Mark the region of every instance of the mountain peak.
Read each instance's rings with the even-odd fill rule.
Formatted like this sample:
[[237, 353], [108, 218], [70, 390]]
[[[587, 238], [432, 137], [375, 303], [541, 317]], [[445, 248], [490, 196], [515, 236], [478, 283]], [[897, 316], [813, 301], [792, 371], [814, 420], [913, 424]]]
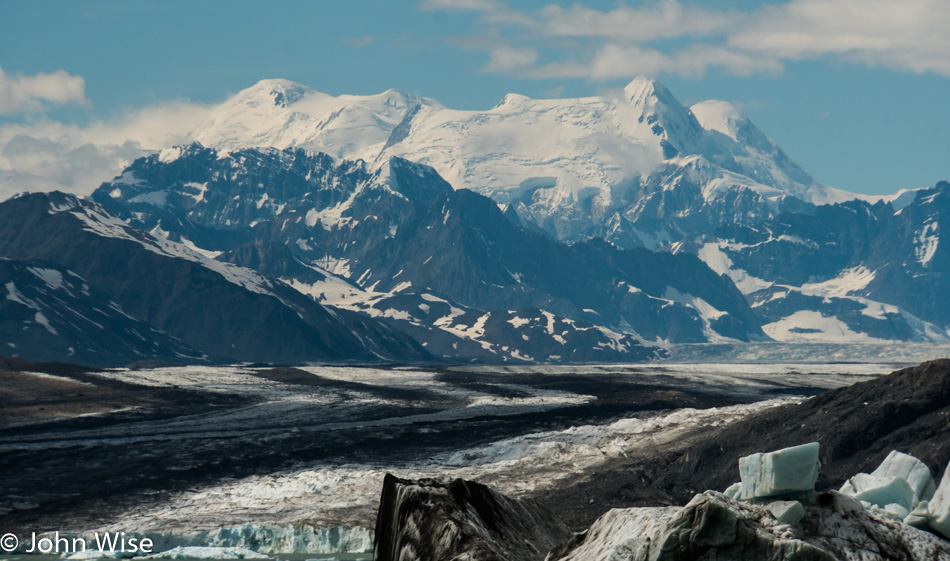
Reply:
[[502, 99], [496, 106], [513, 105], [521, 103], [525, 101], [530, 101], [530, 98], [521, 94], [513, 93], [507, 93]]
[[629, 101], [638, 105], [651, 105], [658, 101], [668, 104], [671, 100], [679, 104], [675, 99], [670, 91], [658, 81], [644, 76], [638, 76], [631, 81], [624, 89], [624, 97]]
[[295, 82], [283, 79], [264, 79], [239, 93], [236, 97], [248, 101], [264, 104], [269, 103], [277, 107], [286, 107], [293, 104], [306, 95], [315, 92], [315, 90]]

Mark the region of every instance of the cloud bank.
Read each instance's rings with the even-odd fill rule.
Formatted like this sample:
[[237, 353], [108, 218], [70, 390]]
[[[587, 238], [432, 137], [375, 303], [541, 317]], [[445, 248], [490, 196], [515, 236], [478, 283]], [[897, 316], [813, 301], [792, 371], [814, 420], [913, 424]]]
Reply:
[[85, 82], [82, 77], [71, 75], [62, 70], [51, 73], [40, 73], [33, 76], [8, 75], [0, 67], [0, 115], [8, 115], [41, 112], [53, 106], [71, 104], [90, 105], [85, 96]]
[[582, 78], [595, 81], [630, 77], [639, 74], [699, 77], [711, 69], [738, 76], [780, 73], [789, 60], [830, 59], [921, 74], [930, 73], [950, 78], [950, 4], [944, 0], [795, 0], [780, 4], [763, 5], [751, 10], [713, 10], [696, 3], [662, 0], [633, 7], [623, 5], [607, 11], [576, 4], [566, 8], [554, 3], [534, 11], [519, 11], [497, 0], [421, 0], [420, 9], [431, 11], [465, 11], [478, 13], [475, 35], [492, 41], [453, 41], [457, 44], [485, 50], [489, 58], [482, 71], [532, 78]]
[[0, 125], [0, 202], [19, 192], [57, 190], [84, 195], [89, 194], [103, 182], [114, 178], [123, 167], [136, 158], [167, 146], [190, 142], [189, 134], [192, 128], [207, 117], [211, 107], [187, 102], [173, 102], [136, 111], [109, 122], [94, 122], [84, 126], [65, 124], [45, 119], [35, 123], [25, 124], [13, 123]]

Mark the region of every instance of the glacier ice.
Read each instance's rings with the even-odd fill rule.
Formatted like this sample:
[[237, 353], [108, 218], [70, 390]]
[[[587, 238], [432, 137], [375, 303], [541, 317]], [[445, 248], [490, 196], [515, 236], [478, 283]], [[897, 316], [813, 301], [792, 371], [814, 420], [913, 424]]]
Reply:
[[929, 524], [931, 528], [945, 537], [950, 538], [950, 464], [948, 464], [940, 484], [928, 506], [928, 512], [930, 520]]
[[268, 559], [268, 556], [246, 548], [220, 547], [181, 546], [156, 554], [143, 557], [143, 559]]
[[933, 496], [935, 487], [930, 470], [923, 462], [913, 456], [892, 450], [882, 463], [870, 474], [858, 473], [842, 485], [840, 492], [858, 499], [868, 508], [878, 508], [880, 513], [893, 519], [904, 521], [916, 526], [925, 524], [927, 512], [918, 512], [914, 519], [908, 520], [912, 512], [916, 512], [921, 502], [930, 500]]
[[886, 478], [863, 473], [859, 473], [848, 480], [840, 489], [841, 493], [852, 496], [865, 503], [883, 508], [889, 505], [898, 505], [908, 511], [912, 509], [917, 505], [913, 501], [913, 490], [906, 480], [899, 477]]
[[898, 477], [906, 481], [913, 491], [911, 502], [915, 505], [923, 500], [930, 500], [935, 491], [935, 484], [929, 468], [921, 461], [915, 457], [895, 450], [890, 452], [880, 466], [871, 473], [872, 476], [889, 478]]
[[738, 482], [729, 486], [723, 493], [725, 495], [734, 500], [739, 500], [741, 494], [742, 486], [742, 482]]
[[122, 551], [90, 549], [75, 552], [68, 555], [64, 554], [63, 559], [70, 561], [89, 561], [101, 559], [120, 559], [130, 554]]
[[913, 510], [904, 518], [903, 522], [908, 525], [921, 529], [925, 529], [929, 526], [930, 520], [929, 505], [928, 501], [921, 501], [914, 510]]
[[[372, 552], [373, 546], [373, 531], [363, 527], [341, 527], [315, 528], [306, 524], [302, 525], [292, 524], [284, 525], [248, 524], [242, 526], [196, 531], [188, 533], [126, 532], [126, 538], [149, 538], [155, 546], [155, 551], [176, 550], [182, 548], [209, 547], [221, 550], [239, 550], [252, 551], [267, 555], [298, 553], [327, 554]], [[93, 533], [85, 533], [87, 549], [92, 547]]]
[[740, 498], [744, 500], [779, 496], [813, 491], [820, 467], [818, 442], [814, 442], [766, 453], [756, 453], [739, 459], [739, 465], [741, 484]]

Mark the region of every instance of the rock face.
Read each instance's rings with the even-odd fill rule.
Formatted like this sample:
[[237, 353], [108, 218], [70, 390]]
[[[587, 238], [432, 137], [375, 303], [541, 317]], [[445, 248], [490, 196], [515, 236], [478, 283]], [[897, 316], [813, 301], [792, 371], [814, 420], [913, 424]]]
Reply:
[[35, 360], [70, 360], [75, 362], [105, 366], [121, 366], [129, 363], [130, 359], [199, 362], [206, 358], [202, 354], [179, 340], [155, 329], [151, 326], [128, 315], [119, 305], [95, 290], [80, 275], [48, 261], [15, 261], [0, 257], [0, 352], [30, 357]]
[[297, 150], [249, 149], [224, 153], [194, 144], [169, 155], [155, 155], [135, 161], [120, 177], [99, 187], [92, 198], [137, 228], [222, 254], [218, 257], [275, 275], [302, 292], [327, 303], [382, 318], [418, 338], [435, 355], [451, 354], [454, 359], [501, 360], [638, 360], [653, 356], [658, 348], [650, 343], [762, 339], [755, 315], [733, 285], [694, 256], [638, 249], [622, 250], [596, 239], [568, 246], [519, 225], [488, 198], [466, 190], [455, 190], [430, 167], [393, 157], [372, 170], [363, 164]]
[[855, 499], [835, 491], [811, 496], [805, 501], [740, 502], [712, 490], [695, 495], [685, 507], [651, 507], [612, 509], [595, 521], [587, 530], [572, 536], [560, 521], [536, 503], [508, 498], [482, 485], [461, 480], [447, 482], [402, 480], [386, 475], [377, 522], [375, 560], [380, 561], [497, 561], [505, 560], [588, 561], [676, 561], [699, 560], [735, 561], [758, 560], [785, 561], [928, 561], [950, 559], [950, 543], [933, 535], [867, 510]]
[[895, 200], [871, 202], [854, 200], [839, 204], [819, 206], [808, 212], [789, 212], [756, 224], [727, 224], [675, 249], [695, 253], [718, 272], [730, 276], [762, 319], [764, 332], [779, 341], [870, 342], [877, 340], [946, 341], [950, 324], [950, 295], [946, 272], [950, 266], [950, 245], [940, 241], [950, 219], [950, 183], [941, 180], [934, 187], [907, 192]]
[[384, 481], [376, 527], [374, 560], [379, 561], [448, 561], [452, 560], [487, 561], [541, 561], [550, 549], [572, 536], [567, 526], [536, 501], [509, 498], [483, 485], [468, 481], [403, 480], [387, 474]]
[[550, 554], [548, 561], [673, 561], [702, 559], [729, 560], [846, 561], [936, 560], [950, 558], [950, 544], [930, 534], [887, 519], [871, 516], [854, 500], [834, 492], [817, 496], [816, 502], [805, 507], [802, 518], [794, 526], [779, 521], [767, 506], [737, 502], [720, 493], [709, 491], [695, 496], [685, 507], [614, 509], [598, 519], [589, 530]]
[[[0, 204], [0, 257], [23, 261], [41, 260], [58, 265], [64, 282], [76, 280], [64, 270], [77, 274], [99, 300], [88, 300], [86, 307], [101, 308], [104, 302], [115, 302], [115, 309], [161, 333], [214, 360], [286, 362], [353, 360], [426, 360], [431, 356], [412, 340], [365, 315], [323, 306], [283, 283], [252, 270], [217, 261], [187, 247], [130, 227], [98, 204], [61, 193], [36, 193], [13, 198]], [[122, 358], [127, 363], [147, 358], [164, 358], [170, 353], [136, 354], [132, 348], [130, 354], [91, 356], [85, 360], [94, 365], [113, 365]], [[117, 325], [116, 339], [131, 324]], [[67, 356], [42, 356], [46, 359], [71, 360]], [[77, 337], [73, 346], [79, 348], [83, 341]], [[4, 349], [4, 353], [17, 354], [15, 349]], [[187, 361], [187, 351], [178, 360]]]

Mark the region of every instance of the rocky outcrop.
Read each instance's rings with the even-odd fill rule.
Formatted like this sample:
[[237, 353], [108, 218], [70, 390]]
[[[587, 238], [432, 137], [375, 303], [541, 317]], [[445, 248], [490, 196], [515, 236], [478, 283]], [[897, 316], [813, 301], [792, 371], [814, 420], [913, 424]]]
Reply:
[[442, 481], [427, 479], [415, 481], [400, 479], [387, 473], [384, 482], [375, 533], [375, 561], [447, 561], [451, 560], [508, 561], [540, 561], [550, 549], [572, 537], [569, 528], [535, 500], [509, 498], [481, 484], [462, 480]]
[[611, 509], [586, 530], [572, 537], [564, 524], [534, 501], [509, 498], [481, 484], [467, 481], [404, 480], [386, 475], [375, 534], [376, 561], [528, 561], [684, 561], [688, 560], [853, 561], [925, 561], [950, 559], [950, 543], [935, 535], [891, 519], [879, 511], [865, 509], [859, 500], [834, 491], [801, 498], [801, 502], [776, 499], [738, 501], [714, 490], [697, 494], [685, 507], [648, 507]]
[[905, 525], [867, 513], [857, 501], [835, 492], [819, 495], [813, 503], [804, 507], [804, 515], [797, 524], [786, 524], [777, 519], [769, 504], [739, 503], [720, 493], [708, 491], [694, 497], [685, 507], [615, 509], [602, 516], [585, 532], [551, 553], [547, 561], [603, 561], [621, 559], [625, 561], [671, 561], [701, 559], [729, 560], [818, 561], [854, 560], [870, 561], [950, 559], [950, 544], [930, 534]]

